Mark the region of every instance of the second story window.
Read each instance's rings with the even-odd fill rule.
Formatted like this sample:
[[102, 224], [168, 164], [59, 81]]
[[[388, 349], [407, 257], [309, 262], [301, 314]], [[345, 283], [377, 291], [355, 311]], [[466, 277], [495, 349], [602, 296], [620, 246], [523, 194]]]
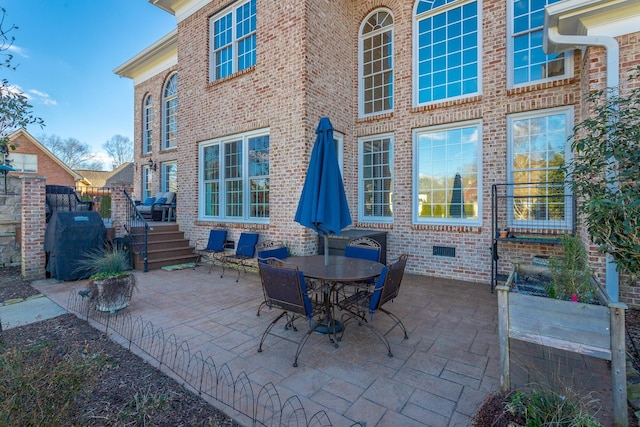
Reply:
[[393, 19], [389, 12], [381, 10], [373, 13], [364, 21], [361, 31], [360, 44], [360, 59], [361, 63], [360, 74], [360, 115], [365, 116], [392, 110], [393, 106]]
[[144, 100], [143, 105], [142, 136], [142, 152], [146, 154], [152, 152], [152, 122], [153, 118], [152, 99], [152, 95], [147, 95]]
[[509, 51], [508, 60], [509, 71], [508, 76], [508, 82], [510, 87], [522, 86], [534, 82], [548, 80], [554, 80], [568, 77], [570, 66], [571, 55], [564, 53], [546, 55], [542, 49], [543, 38], [544, 6], [555, 3], [560, 0], [516, 0], [507, 2], [509, 15], [508, 24], [509, 40], [508, 47]]
[[165, 149], [172, 148], [177, 146], [177, 134], [178, 124], [177, 119], [178, 97], [178, 74], [174, 73], [167, 81], [163, 90], [163, 101], [162, 105], [163, 111], [163, 121], [162, 148]]
[[210, 80], [214, 81], [228, 76], [234, 73], [248, 68], [256, 64], [256, 0], [243, 1], [239, 6], [226, 9], [212, 18], [210, 30], [212, 51], [211, 52], [211, 73]]
[[480, 92], [481, 85], [480, 78], [481, 74], [480, 47], [481, 34], [478, 1], [458, 0], [439, 0], [431, 1], [421, 0], [416, 3], [414, 42], [414, 105], [421, 105], [474, 95]]

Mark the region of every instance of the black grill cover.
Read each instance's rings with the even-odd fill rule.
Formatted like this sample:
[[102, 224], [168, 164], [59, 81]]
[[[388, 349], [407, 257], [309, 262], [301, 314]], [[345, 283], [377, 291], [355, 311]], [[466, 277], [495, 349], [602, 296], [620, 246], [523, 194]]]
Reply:
[[90, 252], [103, 249], [106, 236], [106, 229], [100, 216], [97, 212], [90, 211], [76, 212], [54, 211], [46, 229], [44, 247], [48, 260], [46, 269], [52, 277], [61, 280], [76, 280], [90, 277], [90, 271], [86, 269], [79, 270], [80, 263]]

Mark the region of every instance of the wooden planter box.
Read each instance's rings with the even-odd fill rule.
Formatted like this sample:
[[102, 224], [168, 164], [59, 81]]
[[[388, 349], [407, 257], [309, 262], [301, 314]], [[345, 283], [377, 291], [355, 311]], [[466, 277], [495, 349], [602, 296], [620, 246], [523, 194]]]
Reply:
[[625, 316], [626, 304], [611, 302], [604, 292], [600, 291], [600, 299], [603, 305], [597, 305], [565, 301], [513, 292], [512, 287], [515, 275], [515, 269], [510, 275], [505, 285], [497, 286], [498, 302], [501, 378], [501, 390], [505, 392], [511, 390], [510, 359], [509, 339], [514, 339], [611, 361], [614, 421], [616, 426], [627, 425], [626, 361], [625, 344]]

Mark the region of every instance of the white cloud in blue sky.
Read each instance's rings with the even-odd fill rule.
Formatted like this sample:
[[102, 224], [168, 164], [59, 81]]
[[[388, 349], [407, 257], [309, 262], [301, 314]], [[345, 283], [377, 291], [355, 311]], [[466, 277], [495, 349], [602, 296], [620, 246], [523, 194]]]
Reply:
[[14, 25], [18, 27], [9, 34], [16, 39], [10, 50], [16, 70], [0, 69], [0, 78], [5, 78], [28, 97], [36, 115], [44, 120], [45, 128], [31, 127], [27, 130], [37, 138], [41, 134], [56, 135], [64, 139], [75, 138], [90, 145], [100, 159], [106, 160], [106, 153], [102, 152], [101, 145], [118, 133], [134, 141], [133, 92], [133, 81], [114, 75], [113, 70], [174, 29], [176, 25], [175, 17], [144, 0], [4, 0], [2, 5], [6, 10], [5, 27]]

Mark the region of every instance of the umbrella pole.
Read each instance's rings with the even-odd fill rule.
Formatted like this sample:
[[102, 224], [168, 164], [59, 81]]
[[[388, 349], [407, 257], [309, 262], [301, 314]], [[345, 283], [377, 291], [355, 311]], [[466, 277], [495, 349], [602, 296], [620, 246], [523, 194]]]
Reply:
[[324, 262], [325, 266], [328, 266], [329, 264], [329, 250], [328, 237], [326, 233], [324, 236], [324, 251], [325, 257]]

